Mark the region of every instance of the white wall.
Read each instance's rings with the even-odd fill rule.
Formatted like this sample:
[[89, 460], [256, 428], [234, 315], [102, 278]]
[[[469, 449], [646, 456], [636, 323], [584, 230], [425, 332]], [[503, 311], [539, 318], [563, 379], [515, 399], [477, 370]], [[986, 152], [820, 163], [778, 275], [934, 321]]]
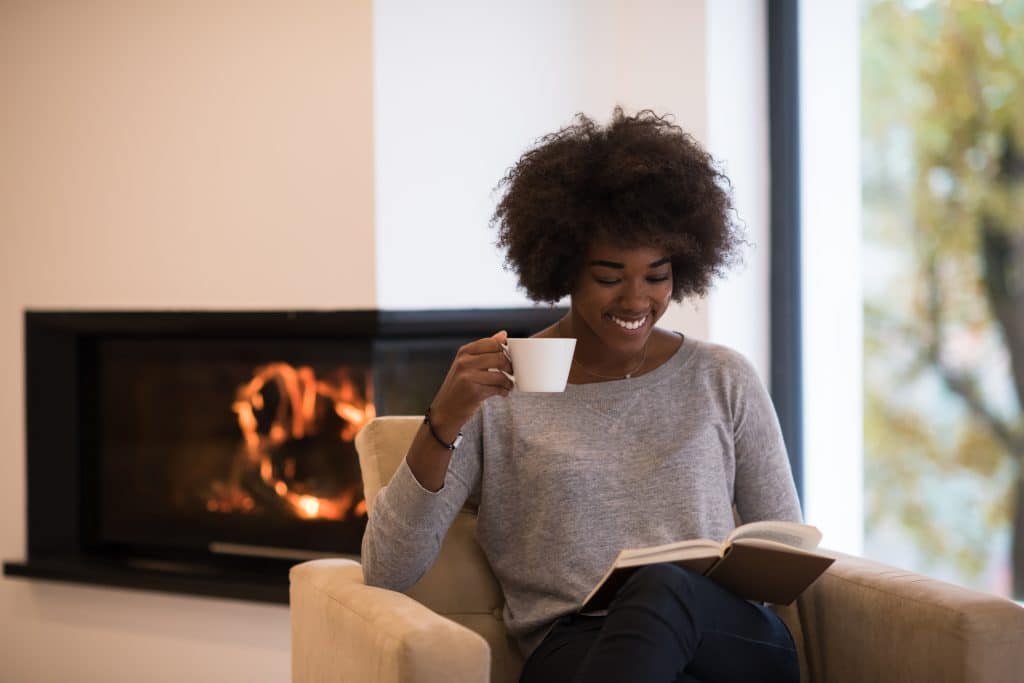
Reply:
[[377, 0], [374, 19], [374, 63], [376, 199], [378, 306], [384, 309], [491, 307], [529, 305], [510, 273], [504, 273], [488, 222], [495, 203], [491, 190], [528, 141], [557, 125], [579, 107], [574, 76], [583, 68], [579, 48], [583, 33], [570, 6], [544, 2], [505, 3], [495, 2], [410, 3], [404, 0]]
[[733, 186], [733, 197], [738, 219], [744, 226], [746, 240], [752, 244], [744, 249], [744, 262], [715, 287], [708, 298], [709, 339], [738, 350], [748, 357], [767, 385], [770, 366], [770, 233], [767, 74], [767, 38], [765, 3], [746, 0], [716, 0], [708, 4], [708, 79], [708, 150], [722, 165]]
[[851, 102], [859, 103], [859, 2], [844, 0], [828, 3], [800, 2], [801, 177], [804, 386], [804, 476], [806, 520], [822, 529], [825, 546], [856, 555], [863, 550], [863, 429], [861, 245], [859, 111]]

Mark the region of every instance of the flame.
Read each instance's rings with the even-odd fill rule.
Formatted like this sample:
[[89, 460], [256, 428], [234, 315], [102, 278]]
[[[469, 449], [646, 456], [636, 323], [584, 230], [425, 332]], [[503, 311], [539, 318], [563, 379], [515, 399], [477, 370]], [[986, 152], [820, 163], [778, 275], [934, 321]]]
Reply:
[[[342, 520], [366, 515], [366, 504], [359, 494], [358, 486], [351, 486], [332, 499], [292, 491], [297, 466], [294, 459], [287, 459], [277, 473], [271, 457], [272, 450], [291, 440], [298, 440], [318, 433], [317, 404], [322, 397], [329, 400], [334, 411], [345, 423], [337, 438], [350, 444], [360, 429], [376, 416], [370, 373], [365, 376], [366, 396], [361, 396], [356, 384], [345, 370], [338, 370], [336, 382], [318, 379], [310, 366], [295, 367], [283, 362], [273, 362], [255, 369], [252, 378], [238, 388], [232, 405], [243, 440], [244, 463], [237, 466], [233, 472], [231, 484], [215, 486], [213, 496], [205, 505], [210, 512], [252, 511], [257, 506], [254, 498], [244, 492], [241, 484], [242, 472], [252, 468], [270, 492], [277, 496], [300, 518]], [[273, 416], [257, 418], [268, 406], [263, 391], [269, 385], [275, 386], [279, 398]], [[269, 427], [261, 434], [259, 420], [269, 421]]]
[[314, 518], [317, 516], [320, 506], [320, 500], [313, 496], [306, 495], [298, 497], [298, 504], [305, 517]]

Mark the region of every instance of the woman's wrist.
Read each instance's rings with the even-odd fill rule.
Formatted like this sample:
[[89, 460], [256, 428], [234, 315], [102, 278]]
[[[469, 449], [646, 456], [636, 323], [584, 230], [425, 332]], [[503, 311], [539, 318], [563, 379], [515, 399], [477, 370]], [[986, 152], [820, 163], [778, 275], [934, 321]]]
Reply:
[[443, 487], [449, 463], [454, 451], [440, 444], [436, 438], [431, 434], [428, 424], [421, 424], [406, 458], [407, 463], [414, 476], [423, 488], [433, 492], [439, 491]]
[[452, 415], [446, 409], [443, 403], [435, 399], [428, 408], [429, 414], [429, 426], [431, 431], [441, 440], [448, 444], [452, 443], [457, 437], [466, 421]]
[[463, 438], [463, 432], [459, 429], [455, 437], [450, 439], [438, 432], [439, 428], [435, 426], [432, 411], [432, 406], [425, 411], [424, 422], [431, 434], [438, 444], [449, 450], [455, 450], [459, 445]]

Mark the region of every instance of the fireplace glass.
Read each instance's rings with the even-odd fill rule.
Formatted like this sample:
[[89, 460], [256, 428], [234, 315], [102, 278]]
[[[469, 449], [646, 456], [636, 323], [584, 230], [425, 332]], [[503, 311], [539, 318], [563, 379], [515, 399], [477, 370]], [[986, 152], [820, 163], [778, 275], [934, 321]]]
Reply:
[[159, 340], [104, 339], [96, 344], [94, 456], [97, 464], [98, 542], [218, 550], [242, 545], [357, 553], [366, 513], [354, 436], [375, 414], [371, 348], [367, 343], [309, 341]]

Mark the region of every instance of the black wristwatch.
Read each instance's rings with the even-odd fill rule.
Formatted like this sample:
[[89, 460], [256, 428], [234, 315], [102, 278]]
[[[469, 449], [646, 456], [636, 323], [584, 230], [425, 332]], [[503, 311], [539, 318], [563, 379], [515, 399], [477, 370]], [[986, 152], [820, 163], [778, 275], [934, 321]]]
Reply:
[[424, 416], [424, 422], [428, 427], [432, 435], [438, 442], [440, 444], [449, 450], [454, 450], [459, 446], [463, 439], [463, 433], [460, 429], [454, 441], [449, 443], [442, 439], [435, 430], [430, 420], [431, 407], [428, 407]]

